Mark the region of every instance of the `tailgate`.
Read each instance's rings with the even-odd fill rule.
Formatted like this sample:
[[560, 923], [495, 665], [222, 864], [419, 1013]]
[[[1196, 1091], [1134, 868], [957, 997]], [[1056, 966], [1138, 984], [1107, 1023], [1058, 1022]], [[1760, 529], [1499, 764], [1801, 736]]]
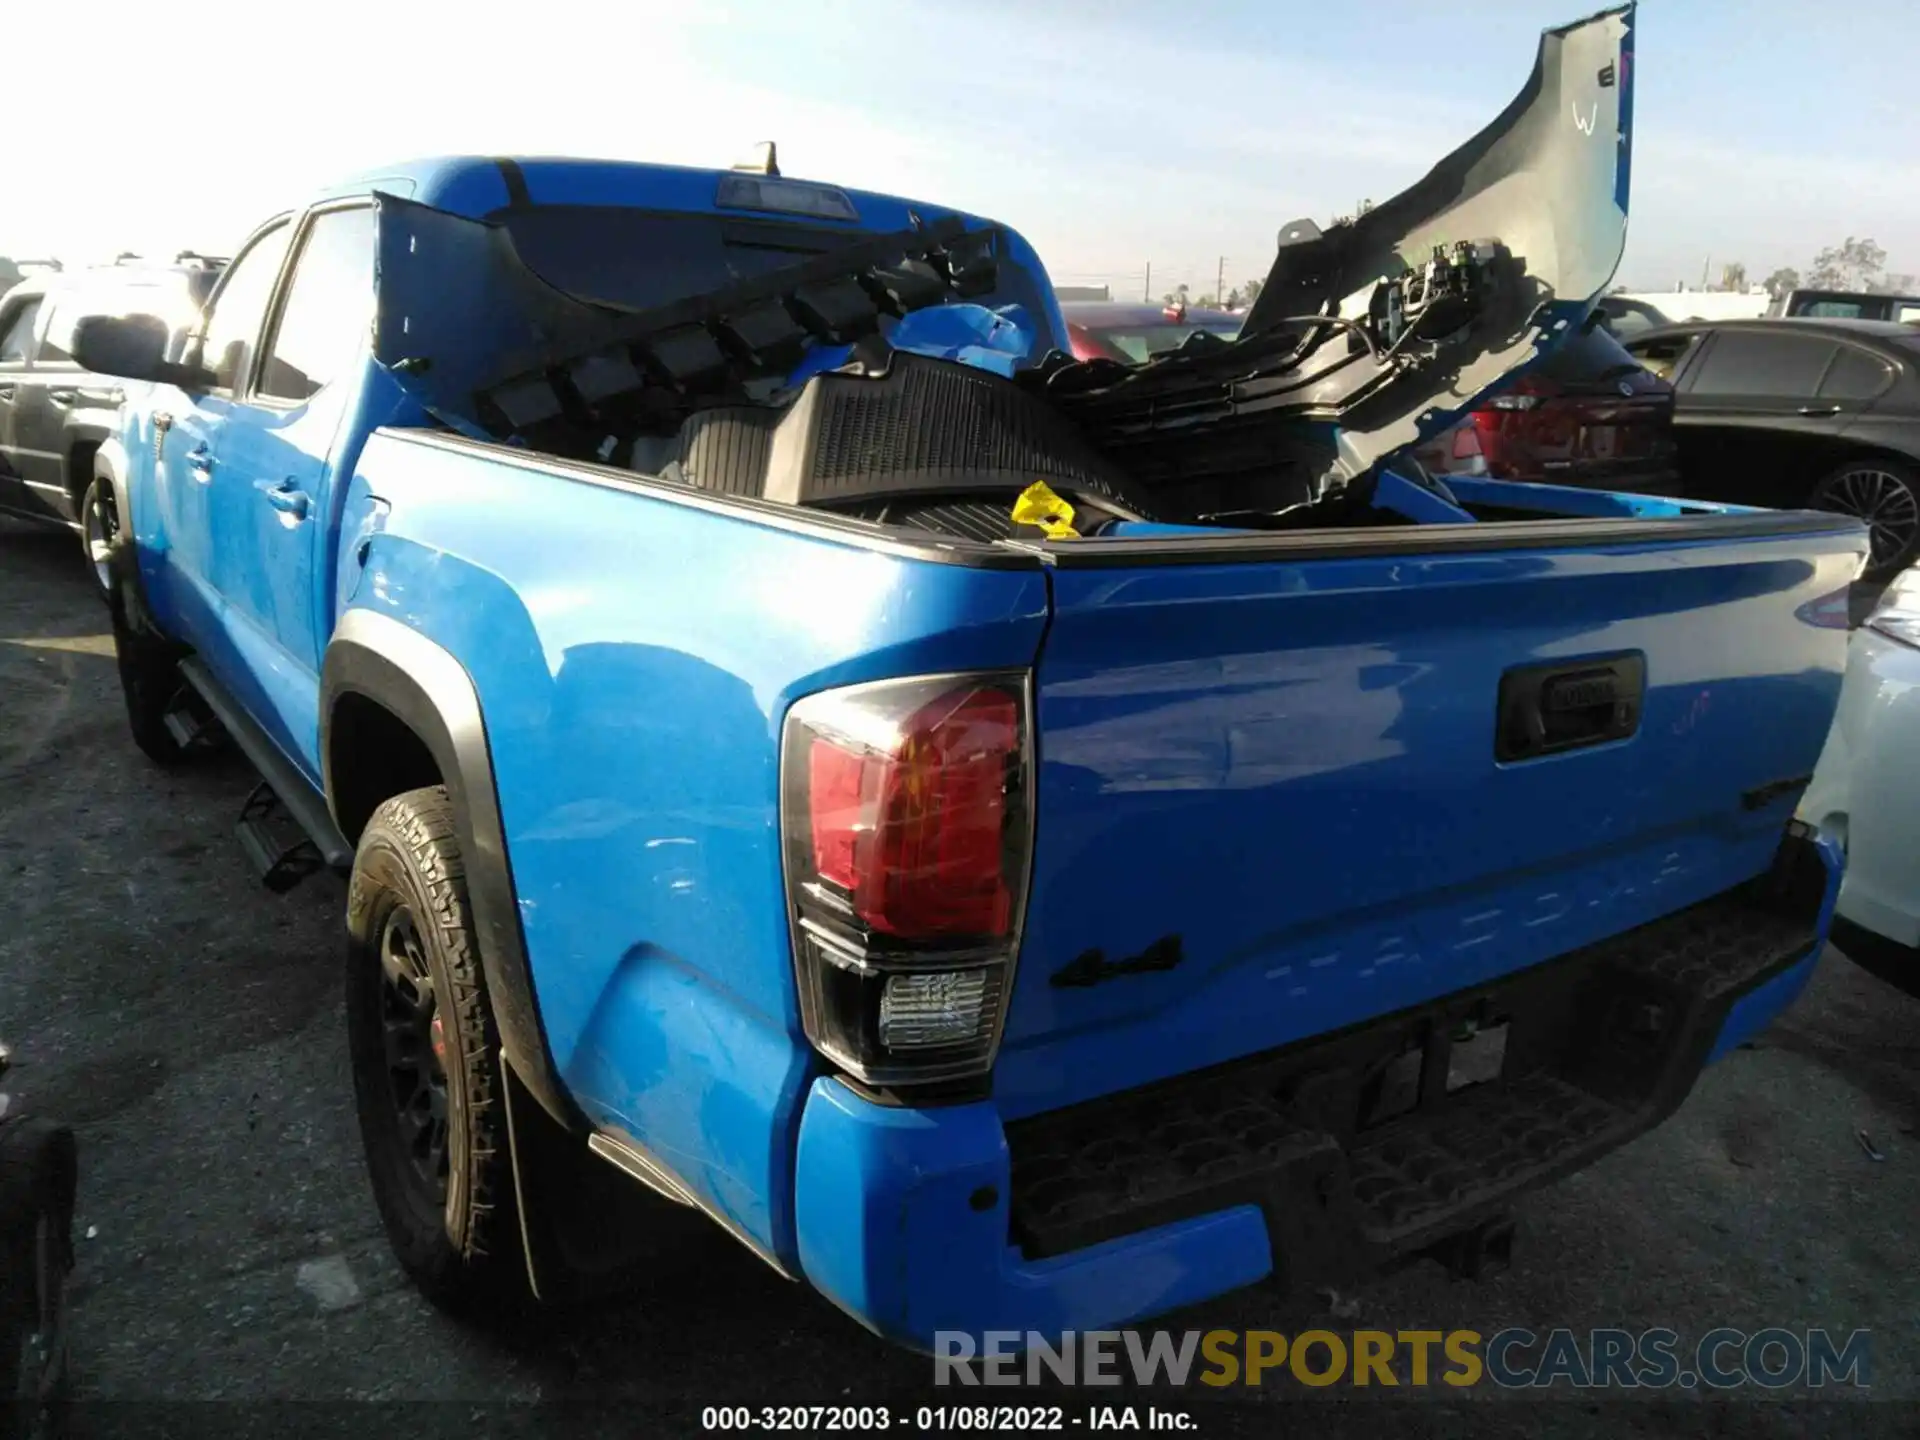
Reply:
[[1848, 588], [1864, 550], [1858, 527], [1819, 516], [1760, 514], [1600, 526], [1508, 525], [1261, 538], [1239, 555], [1217, 544], [1055, 547], [1054, 614], [1037, 670], [1037, 834], [1029, 913], [994, 1088], [1003, 1114], [1016, 1118], [1339, 1029], [1504, 975], [1676, 911], [1766, 870], [1818, 755], [1836, 703], [1847, 633], [1819, 623], [1815, 602]]

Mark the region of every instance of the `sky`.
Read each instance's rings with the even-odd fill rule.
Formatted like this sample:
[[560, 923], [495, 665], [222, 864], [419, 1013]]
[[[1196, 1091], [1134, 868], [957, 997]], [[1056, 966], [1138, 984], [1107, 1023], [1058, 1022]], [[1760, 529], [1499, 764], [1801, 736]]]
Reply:
[[[1279, 226], [1302, 216], [1324, 221], [1397, 192], [1494, 117], [1528, 77], [1540, 29], [1587, 12], [1575, 0], [864, 0], [646, 0], [452, 4], [439, 0], [210, 0], [184, 9], [112, 0], [7, 0], [0, 22], [8, 112], [17, 117], [0, 185], [0, 254], [81, 260], [191, 248], [229, 255], [257, 222], [334, 178], [415, 155], [458, 153], [572, 154], [725, 167], [774, 138], [785, 174], [912, 196], [985, 214], [1025, 232], [1059, 284], [1109, 283], [1119, 295], [1189, 283], [1196, 293], [1266, 273]], [[1634, 191], [1622, 283], [1662, 290], [1739, 260], [1754, 281], [1854, 235], [1878, 240], [1893, 271], [1920, 271], [1920, 116], [1911, 0], [1642, 0], [1638, 22]]]

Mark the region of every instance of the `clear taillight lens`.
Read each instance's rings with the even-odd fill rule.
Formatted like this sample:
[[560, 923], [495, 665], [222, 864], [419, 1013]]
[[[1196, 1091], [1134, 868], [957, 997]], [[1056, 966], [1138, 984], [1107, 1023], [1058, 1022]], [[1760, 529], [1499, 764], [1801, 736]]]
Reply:
[[997, 1047], [1024, 906], [1032, 838], [1030, 718], [1024, 673], [933, 677], [849, 687], [808, 697], [793, 706], [786, 719], [782, 763], [782, 825], [802, 1021], [815, 1048], [855, 1078], [883, 1086], [984, 1074]]
[[1890, 584], [1865, 622], [1868, 627], [1903, 644], [1920, 648], [1920, 566], [1906, 570]]

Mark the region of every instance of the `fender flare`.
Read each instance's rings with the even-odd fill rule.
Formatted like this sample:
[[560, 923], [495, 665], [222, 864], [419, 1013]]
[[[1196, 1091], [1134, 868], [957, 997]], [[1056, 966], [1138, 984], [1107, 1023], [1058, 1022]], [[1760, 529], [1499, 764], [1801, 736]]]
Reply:
[[93, 478], [107, 481], [113, 492], [117, 514], [121, 517], [121, 533], [129, 536], [132, 532], [130, 496], [125, 478], [128, 468], [128, 458], [118, 435], [109, 435], [98, 444], [93, 456]]
[[325, 656], [320, 685], [320, 752], [327, 805], [339, 823], [332, 770], [331, 729], [337, 704], [344, 695], [356, 694], [386, 709], [421, 739], [436, 763], [453, 803], [482, 965], [505, 1063], [540, 1105], [571, 1134], [588, 1129], [553, 1066], [535, 996], [505, 840], [487, 734], [477, 692], [466, 669], [454, 655], [413, 628], [372, 609], [350, 608], [341, 616]]
[[156, 625], [147, 606], [138, 557], [138, 542], [129, 486], [130, 458], [120, 437], [116, 433], [106, 437], [92, 455], [93, 477], [110, 485], [120, 526], [108, 562], [112, 582], [107, 599], [117, 632], [123, 629], [129, 636], [148, 636], [185, 653]]

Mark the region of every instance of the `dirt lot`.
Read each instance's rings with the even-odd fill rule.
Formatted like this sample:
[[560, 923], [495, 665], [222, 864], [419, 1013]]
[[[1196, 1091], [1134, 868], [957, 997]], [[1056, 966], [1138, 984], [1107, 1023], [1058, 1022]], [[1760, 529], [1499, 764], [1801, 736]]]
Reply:
[[[460, 1400], [429, 1411], [474, 1433], [498, 1432], [515, 1414], [495, 1401], [608, 1401], [624, 1434], [695, 1432], [703, 1404], [938, 1400], [927, 1360], [893, 1351], [722, 1240], [684, 1278], [624, 1303], [492, 1335], [461, 1328], [428, 1309], [401, 1280], [378, 1232], [352, 1122], [339, 1001], [336, 882], [323, 877], [280, 899], [252, 883], [230, 835], [250, 778], [237, 760], [171, 775], [151, 767], [127, 741], [102, 610], [85, 586], [71, 539], [0, 523], [0, 1026], [21, 1059], [14, 1089], [79, 1125], [84, 1159], [74, 1337], [82, 1395], [97, 1400]], [[1675, 1120], [1584, 1174], [1524, 1202], [1514, 1268], [1473, 1284], [1425, 1264], [1338, 1299], [1243, 1292], [1167, 1322], [1176, 1328], [1385, 1328], [1667, 1326], [1694, 1340], [1715, 1326], [1872, 1329], [1871, 1396], [1920, 1400], [1920, 1274], [1914, 1242], [1920, 1204], [1920, 1008], [1833, 955], [1787, 1020], [1710, 1073]], [[1703, 1413], [1697, 1394], [1605, 1401], [1561, 1392], [1548, 1409], [1476, 1405], [1471, 1429], [1703, 1432], [1905, 1429], [1920, 1415], [1912, 1405], [1754, 1404], [1755, 1390]], [[1238, 1405], [1188, 1392], [1202, 1433], [1279, 1432], [1271, 1393]], [[1395, 1410], [1393, 1431], [1463, 1433], [1429, 1402]], [[183, 1434], [268, 1408], [231, 1406], [181, 1409]], [[302, 1410], [309, 1427], [352, 1433], [369, 1423], [353, 1409]]]

